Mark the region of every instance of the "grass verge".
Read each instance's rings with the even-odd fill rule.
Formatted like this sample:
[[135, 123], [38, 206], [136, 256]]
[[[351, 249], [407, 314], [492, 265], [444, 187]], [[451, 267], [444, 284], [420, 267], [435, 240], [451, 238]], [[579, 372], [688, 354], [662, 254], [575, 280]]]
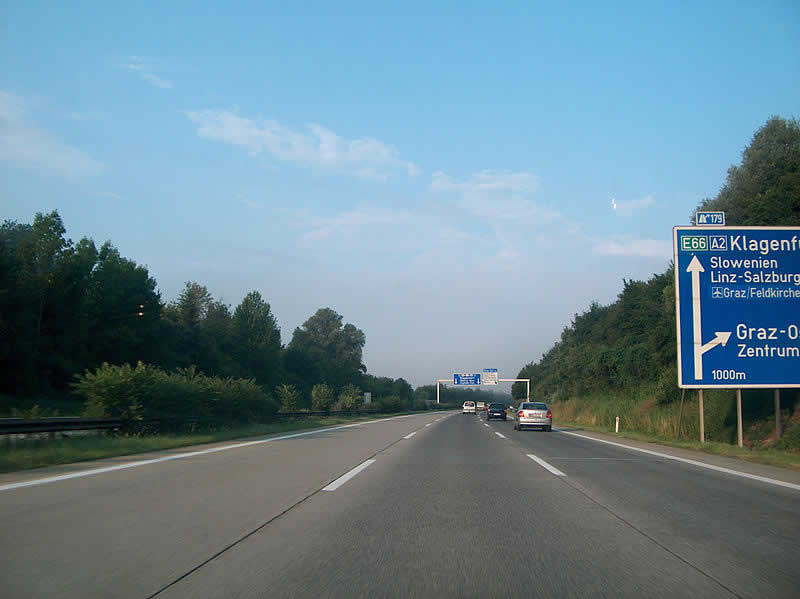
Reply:
[[14, 448], [4, 447], [0, 449], [0, 473], [128, 455], [258, 436], [331, 426], [339, 424], [382, 418], [395, 417], [404, 413], [393, 413], [380, 416], [355, 416], [313, 417], [300, 420], [270, 423], [214, 432], [173, 436], [132, 437], [88, 436], [50, 440], [46, 439], [19, 441]]
[[698, 441], [680, 440], [639, 432], [625, 432], [615, 433], [612, 429], [601, 426], [558, 421], [556, 425], [580, 428], [588, 431], [601, 432], [610, 436], [654, 443], [672, 447], [693, 450], [715, 455], [719, 455], [741, 459], [745, 461], [795, 470], [800, 470], [800, 454], [781, 450], [740, 448], [736, 445], [710, 441], [702, 444]]

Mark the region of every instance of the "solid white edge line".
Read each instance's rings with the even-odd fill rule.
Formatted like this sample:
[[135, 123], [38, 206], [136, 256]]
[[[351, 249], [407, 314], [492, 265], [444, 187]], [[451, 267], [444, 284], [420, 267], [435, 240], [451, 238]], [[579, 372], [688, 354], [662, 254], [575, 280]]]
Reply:
[[800, 485], [742, 472], [689, 459], [640, 448], [575, 433], [561, 430], [561, 434], [566, 434], [622, 448], [647, 454], [666, 459], [677, 461], [720, 472], [788, 488], [795, 490], [800, 491]]
[[264, 439], [246, 442], [203, 450], [183, 453], [147, 460], [137, 461], [108, 467], [92, 469], [68, 474], [0, 485], [0, 492], [14, 489], [47, 484], [71, 479], [84, 477], [148, 465], [163, 462], [192, 457], [277, 441], [316, 434], [368, 424], [385, 422], [391, 420], [405, 418], [423, 414], [412, 414], [359, 423], [330, 427]]
[[433, 423], [428, 423], [424, 425], [426, 426], [425, 427], [431, 426]]
[[418, 431], [414, 431], [409, 434], [403, 437], [405, 439], [409, 439], [414, 436], [417, 432]]
[[495, 432], [496, 435], [502, 438], [507, 438], [504, 435], [498, 432]]
[[324, 491], [333, 491], [337, 489], [352, 478], [376, 461], [375, 459], [368, 459], [331, 483], [322, 489]]
[[556, 468], [540, 458], [532, 454], [527, 454], [527, 456], [540, 465], [549, 471], [553, 474], [557, 476], [566, 476], [566, 474]]

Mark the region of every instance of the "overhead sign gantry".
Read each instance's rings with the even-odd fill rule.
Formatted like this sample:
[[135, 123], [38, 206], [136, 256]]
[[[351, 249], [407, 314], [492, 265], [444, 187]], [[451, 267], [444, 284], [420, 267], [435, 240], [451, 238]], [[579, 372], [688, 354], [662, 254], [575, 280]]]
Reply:
[[462, 373], [454, 373], [452, 379], [436, 379], [437, 404], [440, 404], [440, 384], [446, 384], [450, 383], [457, 386], [469, 386], [496, 385], [500, 382], [526, 382], [526, 398], [530, 401], [530, 379], [504, 379], [498, 378], [498, 369], [494, 368], [487, 368], [481, 373], [464, 372]]

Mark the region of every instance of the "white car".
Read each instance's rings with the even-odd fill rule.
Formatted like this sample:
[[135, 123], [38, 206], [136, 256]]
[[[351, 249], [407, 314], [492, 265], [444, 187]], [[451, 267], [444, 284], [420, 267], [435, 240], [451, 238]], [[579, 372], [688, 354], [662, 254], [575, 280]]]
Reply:
[[462, 414], [476, 414], [476, 405], [474, 401], [464, 401], [462, 408]]

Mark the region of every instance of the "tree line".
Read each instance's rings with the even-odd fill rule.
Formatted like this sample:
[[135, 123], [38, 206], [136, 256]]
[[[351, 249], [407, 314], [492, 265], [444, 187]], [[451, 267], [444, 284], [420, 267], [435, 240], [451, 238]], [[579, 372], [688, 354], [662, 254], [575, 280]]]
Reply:
[[[680, 397], [677, 381], [675, 315], [674, 264], [664, 272], [654, 275], [647, 281], [623, 281], [623, 288], [615, 302], [606, 307], [594, 302], [562, 331], [560, 338], [538, 361], [527, 364], [519, 373], [518, 378], [531, 378], [537, 397], [553, 400], [578, 398], [588, 393], [611, 394], [646, 388], [650, 396], [660, 402], [668, 402]], [[800, 122], [773, 116], [755, 134], [743, 153], [741, 164], [730, 167], [725, 183], [715, 197], [702, 200], [697, 209], [707, 211], [725, 211], [727, 224], [733, 226], [800, 226]], [[524, 396], [525, 386], [517, 383], [512, 390], [515, 399]], [[797, 401], [795, 393], [788, 400]]]
[[280, 329], [270, 305], [257, 290], [250, 291], [235, 308], [213, 297], [205, 285], [189, 280], [176, 300], [165, 302], [147, 268], [123, 256], [109, 240], [98, 247], [92, 239], [84, 238], [75, 243], [66, 236], [66, 228], [57, 210], [47, 214], [37, 213], [30, 224], [7, 220], [0, 225], [0, 393], [21, 397], [70, 393], [76, 376], [100, 369], [103, 365], [146, 364], [170, 373], [192, 369], [208, 377], [252, 380], [269, 396], [288, 409], [352, 407], [360, 403], [363, 392], [371, 392], [374, 399], [395, 410], [424, 406], [406, 380], [369, 375], [361, 357], [366, 334], [330, 308], [321, 308], [294, 331], [288, 343], [283, 345]]

